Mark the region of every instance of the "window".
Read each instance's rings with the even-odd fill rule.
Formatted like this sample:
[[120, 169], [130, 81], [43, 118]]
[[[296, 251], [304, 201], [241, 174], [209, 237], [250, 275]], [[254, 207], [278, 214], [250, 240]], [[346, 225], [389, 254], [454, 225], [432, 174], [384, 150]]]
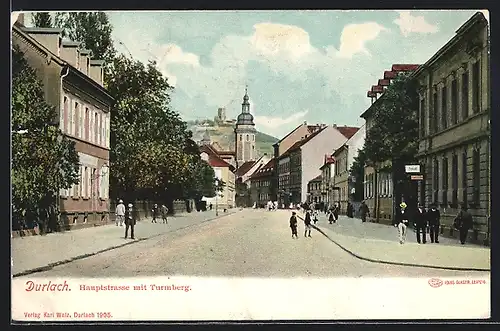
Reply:
[[102, 133], [103, 117], [101, 113], [99, 113], [98, 116], [98, 126], [97, 135], [98, 133], [97, 143], [98, 145], [102, 145]]
[[448, 191], [448, 160], [445, 156], [442, 161], [442, 201], [443, 205], [447, 205], [448, 203], [448, 199], [447, 195]]
[[106, 145], [106, 139], [107, 141], [106, 135], [106, 131], [105, 129], [107, 121], [107, 117], [106, 114], [101, 114], [101, 145], [104, 146]]
[[452, 81], [451, 86], [451, 124], [453, 125], [457, 124], [458, 116], [458, 107], [457, 103], [458, 91], [458, 86], [455, 77]]
[[79, 192], [79, 197], [83, 197], [85, 192], [85, 184], [86, 182], [84, 180], [84, 168], [81, 164], [79, 170], [79, 187], [78, 194]]
[[476, 206], [478, 207], [480, 202], [480, 174], [481, 176], [480, 167], [480, 151], [479, 149], [475, 149], [473, 153], [473, 200]]
[[249, 135], [247, 133], [246, 138], [247, 143], [249, 140]]
[[467, 154], [465, 150], [462, 156], [462, 192], [463, 202], [466, 206], [468, 202], [468, 196], [467, 192], [468, 182], [467, 174], [468, 170], [467, 165]]
[[75, 123], [74, 118], [74, 105], [70, 99], [69, 102], [69, 128], [67, 131], [68, 134], [73, 135]]
[[238, 140], [242, 141], [242, 135], [239, 135], [239, 136], [240, 139]]
[[63, 133], [66, 133], [68, 130], [68, 117], [69, 115], [68, 99], [65, 95], [64, 97], [63, 106], [62, 114], [63, 112], [63, 118], [61, 122], [61, 129]]
[[477, 114], [480, 110], [480, 85], [481, 87], [480, 80], [480, 61], [478, 60], [473, 64], [472, 73], [472, 98], [473, 98], [472, 102], [473, 112]]
[[432, 133], [436, 133], [438, 130], [438, 97], [437, 92], [434, 92], [433, 97], [433, 106], [432, 123], [431, 125], [432, 129]]
[[434, 160], [433, 175], [433, 201], [437, 203], [438, 202], [438, 198], [439, 180], [439, 162], [436, 158], [436, 160]]
[[442, 129], [446, 129], [448, 125], [447, 114], [447, 87], [445, 86], [444, 85], [441, 91], [441, 117]]
[[458, 182], [459, 178], [458, 169], [458, 155], [454, 154], [452, 158], [452, 205], [455, 206], [458, 204]]
[[469, 100], [469, 75], [467, 71], [462, 74], [462, 115], [463, 119], [464, 119], [468, 118]]
[[98, 138], [98, 129], [99, 121], [98, 114], [96, 111], [94, 114], [94, 128], [93, 132], [94, 138], [94, 143], [97, 144], [99, 143]]
[[87, 183], [86, 197], [88, 198], [91, 197], [91, 186], [92, 182], [91, 178], [92, 172], [92, 168], [87, 167], [86, 169], [87, 175], [86, 179]]
[[75, 102], [73, 118], [74, 124], [73, 129], [73, 133], [72, 131], [73, 136], [78, 137], [79, 131], [79, 115], [80, 117], [79, 110], [80, 110], [79, 103], [77, 102]]
[[80, 106], [80, 109], [78, 113], [78, 126], [79, 128], [78, 133], [78, 137], [83, 139], [84, 131], [84, 111], [83, 104], [81, 108]]
[[89, 110], [87, 106], [85, 109], [85, 120], [84, 124], [85, 130], [84, 128], [85, 135], [84, 133], [84, 138], [87, 142], [89, 139]]
[[425, 104], [425, 100], [423, 97], [420, 101], [420, 135], [421, 137], [425, 136], [426, 132], [425, 131], [426, 113]]

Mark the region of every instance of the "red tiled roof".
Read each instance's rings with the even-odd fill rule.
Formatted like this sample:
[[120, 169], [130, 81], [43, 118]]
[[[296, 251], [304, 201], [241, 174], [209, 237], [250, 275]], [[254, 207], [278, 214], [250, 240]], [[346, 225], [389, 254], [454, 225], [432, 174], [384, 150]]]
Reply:
[[294, 143], [289, 149], [284, 152], [281, 156], [285, 156], [296, 150], [302, 146], [304, 145], [321, 132], [326, 128], [328, 127], [326, 126], [322, 128], [320, 127], [315, 131], [313, 132], [305, 138]]
[[359, 129], [359, 127], [352, 127], [344, 126], [342, 127], [337, 127], [337, 130], [341, 133], [348, 139], [350, 139]]
[[200, 152], [205, 152], [207, 153], [209, 157], [208, 162], [210, 166], [215, 167], [228, 167], [232, 171], [234, 170], [234, 166], [223, 160], [218, 154], [216, 150], [212, 147], [208, 145], [202, 145], [200, 148]]
[[255, 165], [256, 161], [248, 161], [244, 163], [235, 171], [236, 176], [242, 176], [244, 175]]
[[259, 167], [252, 175], [250, 178], [253, 179], [265, 177], [272, 175], [272, 171], [274, 170], [275, 164], [275, 158], [272, 158], [270, 161], [263, 166]]

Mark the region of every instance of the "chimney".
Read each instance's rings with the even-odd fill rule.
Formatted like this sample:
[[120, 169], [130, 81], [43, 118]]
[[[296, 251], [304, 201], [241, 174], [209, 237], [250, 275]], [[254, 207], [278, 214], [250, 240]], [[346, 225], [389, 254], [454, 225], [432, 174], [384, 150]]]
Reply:
[[76, 68], [79, 68], [79, 48], [80, 43], [76, 42], [68, 41], [64, 40], [66, 41], [62, 41], [61, 55], [62, 59], [70, 64]]
[[16, 23], [19, 25], [24, 27], [25, 25], [25, 19], [24, 12], [23, 14], [22, 12], [18, 14], [15, 24]]
[[62, 38], [61, 34], [63, 29], [51, 28], [23, 28], [22, 30], [53, 53], [57, 56], [61, 56]]
[[80, 49], [79, 64], [79, 70], [85, 74], [85, 75], [89, 75], [90, 59], [92, 55], [92, 53], [90, 50], [84, 49]]
[[90, 67], [89, 76], [100, 85], [103, 86], [103, 72], [104, 60], [90, 60]]

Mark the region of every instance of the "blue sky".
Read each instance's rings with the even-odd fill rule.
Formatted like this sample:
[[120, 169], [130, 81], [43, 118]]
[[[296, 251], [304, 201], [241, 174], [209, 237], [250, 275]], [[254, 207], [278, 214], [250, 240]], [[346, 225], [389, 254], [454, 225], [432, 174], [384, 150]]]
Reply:
[[140, 60], [156, 59], [160, 69], [175, 87], [171, 106], [187, 120], [214, 117], [218, 107], [226, 107], [229, 116], [236, 117], [239, 113], [246, 83], [248, 87], [252, 112], [259, 130], [279, 138], [302, 122], [348, 125], [362, 125], [364, 121], [358, 117], [371, 104], [365, 93], [395, 63], [416, 64], [424, 63], [455, 34], [456, 29], [474, 14], [475, 10], [457, 11], [319, 11], [236, 11], [108, 12], [114, 30], [113, 35], [117, 50]]

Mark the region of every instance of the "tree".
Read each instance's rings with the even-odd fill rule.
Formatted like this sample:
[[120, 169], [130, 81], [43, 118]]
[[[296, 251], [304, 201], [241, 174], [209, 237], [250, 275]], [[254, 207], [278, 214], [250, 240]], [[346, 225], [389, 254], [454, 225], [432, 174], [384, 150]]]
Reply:
[[38, 12], [32, 14], [32, 18], [34, 26], [40, 28], [51, 28], [52, 26], [52, 19], [49, 12]]
[[415, 83], [410, 79], [408, 74], [400, 74], [387, 89], [379, 100], [374, 104], [373, 119], [374, 125], [368, 130], [364, 149], [367, 160], [377, 163], [395, 159], [406, 160], [412, 160], [418, 149], [418, 122], [417, 111], [418, 107]]
[[107, 83], [107, 77], [110, 73], [112, 63], [116, 53], [111, 35], [112, 31], [112, 26], [106, 13], [102, 12], [57, 12], [55, 15], [55, 26], [63, 29], [63, 36], [75, 42], [81, 42], [84, 48], [91, 50], [93, 54], [93, 58], [105, 61], [105, 83]]
[[78, 173], [79, 159], [74, 147], [74, 143], [64, 136], [57, 125], [53, 124], [58, 115], [55, 108], [45, 102], [43, 86], [37, 77], [35, 70], [29, 66], [21, 51], [16, 46], [12, 51], [12, 170], [11, 174], [12, 182], [13, 218], [15, 227], [20, 227], [27, 222], [40, 222], [44, 231], [50, 226], [51, 230], [56, 230], [56, 224], [48, 222], [55, 221], [55, 208], [58, 201], [59, 188], [66, 189], [79, 182]]
[[358, 155], [355, 157], [350, 170], [351, 175], [355, 178], [355, 192], [354, 197], [355, 201], [362, 201], [364, 197], [364, 170], [366, 162], [366, 157], [364, 149], [358, 150]]
[[118, 194], [132, 200], [143, 198], [170, 200], [182, 198], [201, 190], [195, 186], [189, 184], [195, 179], [195, 175], [200, 169], [199, 151], [192, 140], [192, 133], [187, 130], [187, 124], [169, 107], [171, 87], [166, 79], [158, 70], [154, 61], [145, 65], [121, 55], [114, 59], [112, 74], [109, 79], [108, 90], [117, 101], [112, 109], [111, 138], [111, 189], [112, 196]]

